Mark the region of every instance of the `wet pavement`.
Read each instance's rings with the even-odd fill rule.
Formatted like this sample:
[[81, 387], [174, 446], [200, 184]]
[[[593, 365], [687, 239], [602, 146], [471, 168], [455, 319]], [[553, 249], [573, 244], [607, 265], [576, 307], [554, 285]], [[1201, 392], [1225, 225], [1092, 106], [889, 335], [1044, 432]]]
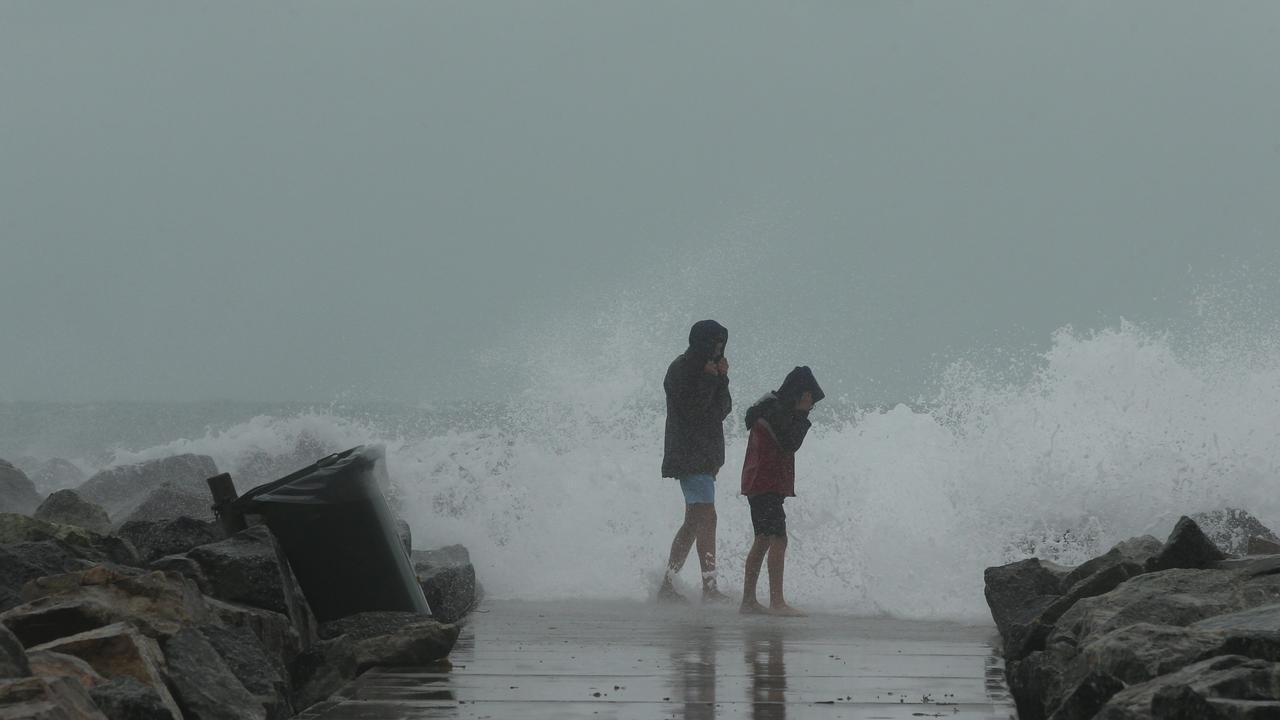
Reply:
[[991, 646], [994, 628], [819, 614], [802, 620], [740, 616], [731, 608], [678, 608], [636, 603], [577, 601], [568, 603], [492, 602], [468, 624], [452, 656], [452, 667], [369, 671], [331, 700], [304, 713], [305, 720], [338, 720], [407, 718], [477, 720], [590, 718], [803, 720], [807, 719], [890, 720], [926, 718], [1005, 720], [1015, 717], [1003, 680], [1003, 665]]

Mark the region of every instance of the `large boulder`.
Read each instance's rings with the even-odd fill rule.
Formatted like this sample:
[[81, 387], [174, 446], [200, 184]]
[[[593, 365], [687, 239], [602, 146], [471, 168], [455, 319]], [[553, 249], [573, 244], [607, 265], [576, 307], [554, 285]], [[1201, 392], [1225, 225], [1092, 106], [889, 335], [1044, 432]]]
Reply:
[[1050, 602], [1039, 598], [1055, 598], [1062, 594], [1062, 580], [1070, 570], [1038, 558], [1030, 558], [1000, 566], [987, 568], [984, 573], [984, 593], [997, 628], [1002, 637], [1008, 637], [1010, 625], [1032, 605], [1044, 605]]
[[209, 624], [198, 627], [198, 631], [223, 659], [229, 669], [266, 712], [267, 720], [283, 720], [292, 716], [291, 695], [287, 669], [280, 658], [268, 655], [258, 637], [247, 628]]
[[1208, 538], [1194, 520], [1184, 515], [1178, 522], [1160, 552], [1147, 561], [1146, 567], [1149, 572], [1172, 569], [1198, 569], [1214, 567], [1218, 562], [1226, 559], [1226, 555]]
[[297, 692], [295, 706], [301, 710], [330, 696], [352, 678], [372, 667], [420, 667], [447, 658], [457, 640], [459, 629], [456, 625], [443, 624], [431, 618], [407, 612], [381, 611], [362, 613], [323, 624], [320, 631], [323, 640], [299, 658], [294, 665], [293, 682]]
[[208, 494], [206, 479], [219, 473], [214, 462], [209, 456], [185, 454], [140, 463], [113, 467], [98, 472], [79, 486], [79, 494], [86, 499], [103, 506], [114, 519], [125, 518], [151, 493], [167, 483], [175, 490], [197, 496]]
[[1197, 523], [1207, 537], [1224, 553], [1235, 555], [1244, 555], [1249, 553], [1250, 541], [1256, 539], [1272, 543], [1280, 543], [1280, 538], [1257, 518], [1245, 510], [1234, 508], [1227, 508], [1220, 510], [1192, 514], [1190, 518]]
[[33, 676], [50, 678], [65, 677], [76, 680], [88, 691], [106, 680], [86, 662], [76, 656], [55, 652], [42, 650], [27, 653]]
[[434, 617], [445, 624], [459, 621], [478, 606], [483, 594], [467, 549], [461, 545], [454, 545], [431, 551], [412, 551], [411, 556], [416, 575]]
[[282, 668], [290, 668], [297, 657], [313, 644], [313, 639], [304, 640], [299, 635], [291, 620], [284, 614], [207, 597], [207, 602], [219, 622], [227, 627], [245, 629], [255, 636], [273, 663]]
[[109, 720], [175, 720], [172, 712], [155, 689], [128, 676], [121, 676], [97, 685], [89, 691], [92, 700]]
[[265, 708], [245, 687], [227, 665], [224, 659], [201, 633], [191, 628], [185, 628], [164, 641], [164, 651], [168, 666], [168, 678], [174, 689], [184, 717], [188, 720], [267, 720]]
[[40, 497], [35, 488], [34, 484], [23, 471], [5, 460], [0, 460], [0, 512], [28, 514], [32, 512], [40, 502]]
[[38, 542], [24, 542], [0, 546], [0, 612], [4, 611], [23, 603], [21, 592], [27, 582], [45, 576], [61, 574], [84, 568], [84, 563], [72, 549], [54, 539]]
[[1100, 720], [1150, 720], [1154, 718], [1197, 720], [1213, 720], [1217, 718], [1280, 718], [1280, 664], [1233, 655], [1227, 655], [1209, 659], [1144, 683], [1130, 686], [1117, 693], [1096, 716]]
[[304, 643], [315, 637], [316, 621], [282, 549], [266, 527], [259, 525], [240, 532], [224, 540], [194, 548], [186, 555], [199, 564], [208, 583], [210, 594], [222, 600], [243, 604], [285, 614], [290, 618]]
[[49, 651], [75, 656], [86, 662], [101, 676], [108, 679], [127, 676], [151, 687], [160, 697], [164, 705], [170, 709], [174, 718], [183, 718], [164, 680], [165, 658], [155, 640], [146, 636], [127, 623], [119, 623], [65, 637], [34, 648], [33, 651]]
[[185, 626], [209, 622], [214, 616], [196, 586], [187, 579], [156, 572], [129, 571], [102, 566], [97, 566], [85, 571], [41, 578], [29, 583], [23, 592], [28, 602], [0, 613], [0, 623], [7, 627], [28, 647], [50, 642], [59, 638], [109, 625], [128, 622], [150, 637], [159, 638], [167, 637]]
[[61, 458], [52, 458], [36, 464], [32, 467], [25, 470], [39, 492], [50, 493], [64, 489], [71, 489], [80, 485], [86, 478], [85, 474], [76, 464]]
[[[1143, 683], [1214, 656], [1234, 654], [1267, 660], [1280, 660], [1280, 574], [1259, 574], [1247, 570], [1173, 570], [1138, 576], [1101, 595], [1080, 600], [1060, 617], [1042, 648], [1022, 658], [1011, 658], [1008, 668], [1009, 686], [1022, 720], [1084, 720], [1091, 717], [1120, 685]], [[1222, 614], [1243, 608], [1252, 608], [1229, 615]]]
[[19, 639], [5, 627], [0, 626], [0, 678], [28, 677], [32, 675], [28, 657]]
[[1128, 564], [1144, 568], [1149, 560], [1160, 553], [1164, 545], [1158, 538], [1148, 535], [1128, 539], [1117, 544], [1106, 553], [1090, 560], [1071, 570], [1063, 579], [1063, 589], [1069, 588], [1082, 580], [1114, 566]]
[[350, 642], [355, 658], [358, 673], [376, 666], [394, 667], [421, 666], [446, 658], [457, 640], [459, 629], [456, 625], [442, 623], [432, 618], [407, 612], [391, 611], [361, 613], [324, 624], [320, 633], [327, 640], [344, 639]]
[[1280, 575], [1253, 575], [1249, 573], [1218, 570], [1177, 569], [1141, 575], [1125, 582], [1109, 593], [1080, 600], [1060, 618], [1047, 643], [1061, 642], [1077, 648], [1092, 639], [1121, 628], [1139, 623], [1184, 626], [1219, 615], [1280, 602]]
[[74, 490], [58, 490], [48, 497], [35, 509], [34, 518], [48, 522], [81, 527], [102, 534], [110, 534], [111, 524], [106, 511], [99, 506], [84, 500]]
[[135, 550], [130, 543], [118, 537], [96, 533], [81, 527], [48, 522], [17, 514], [0, 514], [0, 545], [57, 540], [84, 559], [119, 563], [127, 565], [137, 565], [140, 561]]
[[177, 518], [158, 520], [135, 520], [126, 522], [118, 529], [117, 534], [131, 542], [144, 562], [151, 563], [165, 556], [184, 553], [196, 547], [216, 542], [222, 539], [221, 529], [213, 523], [190, 517], [177, 517]]
[[31, 677], [0, 681], [0, 718], [8, 719], [53, 720], [107, 720], [94, 704], [87, 691], [77, 682], [68, 678], [48, 678]]

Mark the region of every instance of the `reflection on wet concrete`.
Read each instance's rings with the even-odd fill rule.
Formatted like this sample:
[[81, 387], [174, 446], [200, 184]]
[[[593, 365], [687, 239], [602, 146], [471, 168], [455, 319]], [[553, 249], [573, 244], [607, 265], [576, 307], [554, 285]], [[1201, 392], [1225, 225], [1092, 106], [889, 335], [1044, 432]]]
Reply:
[[671, 607], [619, 602], [564, 601], [553, 603], [493, 602], [466, 627], [448, 666], [375, 670], [344, 688], [336, 698], [303, 712], [304, 720], [659, 720], [914, 720], [925, 716], [955, 720], [1010, 720], [1014, 715], [1003, 681], [1003, 665], [992, 649], [993, 627], [826, 615], [799, 619], [743, 618], [732, 608]]
[[687, 720], [712, 720], [716, 715], [716, 658], [718, 648], [716, 644], [716, 629], [713, 625], [687, 624], [682, 626], [679, 635], [684, 641], [672, 647], [671, 657], [673, 698], [679, 698], [683, 703], [683, 717]]
[[785, 628], [779, 625], [749, 626], [745, 632], [745, 645], [744, 658], [751, 680], [750, 692], [748, 698], [752, 705], [752, 720], [786, 720], [786, 696], [787, 682], [785, 652]]

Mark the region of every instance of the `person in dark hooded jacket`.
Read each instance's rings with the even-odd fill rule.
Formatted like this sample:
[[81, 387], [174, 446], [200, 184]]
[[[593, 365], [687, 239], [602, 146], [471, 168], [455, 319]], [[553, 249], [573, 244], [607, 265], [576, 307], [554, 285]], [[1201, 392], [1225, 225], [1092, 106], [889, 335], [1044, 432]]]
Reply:
[[[810, 369], [805, 365], [791, 371], [778, 390], [763, 397], [746, 412], [746, 420], [749, 436], [742, 474], [741, 492], [748, 498], [755, 538], [746, 560], [743, 598], [741, 608], [744, 614], [767, 613], [786, 616], [801, 616], [805, 614], [786, 604], [783, 592], [785, 553], [788, 542], [783, 504], [786, 497], [795, 497], [795, 454], [801, 446], [811, 425], [808, 416], [811, 408], [825, 396]], [[770, 606], [767, 610], [756, 598], [756, 586], [766, 554], [768, 558]]]
[[724, 463], [725, 447], [723, 422], [733, 407], [729, 390], [728, 363], [723, 354], [728, 337], [727, 329], [713, 320], [705, 320], [694, 324], [690, 331], [688, 349], [671, 363], [664, 379], [667, 412], [666, 419], [662, 476], [679, 480], [685, 501], [684, 520], [673, 541], [664, 578], [658, 593], [658, 599], [684, 601], [674, 588], [673, 579], [681, 570], [695, 541], [702, 573], [703, 601], [722, 601], [728, 598], [718, 591], [716, 583], [716, 549], [715, 476]]

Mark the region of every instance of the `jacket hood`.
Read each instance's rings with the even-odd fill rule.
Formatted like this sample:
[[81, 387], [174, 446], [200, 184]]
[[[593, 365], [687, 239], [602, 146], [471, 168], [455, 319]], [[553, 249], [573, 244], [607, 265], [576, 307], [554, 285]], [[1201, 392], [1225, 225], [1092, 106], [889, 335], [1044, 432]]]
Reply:
[[814, 403], [824, 399], [825, 395], [808, 366], [801, 366], [793, 369], [787, 376], [782, 385], [775, 393], [778, 398], [785, 401], [792, 402], [799, 400], [802, 394], [807, 391], [811, 393]]
[[716, 357], [715, 346], [719, 343], [727, 343], [728, 333], [726, 328], [714, 320], [704, 320], [693, 324], [689, 334], [689, 354], [708, 361]]
[[745, 423], [748, 430], [754, 427], [757, 421], [769, 411], [773, 405], [778, 402], [778, 396], [774, 393], [770, 392], [762, 397], [746, 411], [745, 419]]

